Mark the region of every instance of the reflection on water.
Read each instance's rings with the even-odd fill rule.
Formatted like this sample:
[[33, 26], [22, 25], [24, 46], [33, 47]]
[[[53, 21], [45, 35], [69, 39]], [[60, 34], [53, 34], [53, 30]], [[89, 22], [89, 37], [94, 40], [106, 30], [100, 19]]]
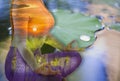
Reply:
[[87, 9], [88, 2], [87, 1], [77, 0], [47, 0], [49, 1], [44, 0], [44, 3], [45, 1], [47, 8], [48, 6], [48, 9], [52, 11], [58, 9], [65, 9], [70, 10], [74, 12], [77, 12], [82, 11], [80, 12], [85, 12]]
[[[119, 67], [120, 61], [120, 32], [114, 30], [110, 30], [106, 28], [104, 30], [97, 32], [97, 39], [91, 47], [86, 50], [83, 54], [83, 60], [81, 65], [76, 72], [75, 72], [70, 76], [68, 77], [69, 81], [74, 81], [72, 80], [79, 81], [119, 81], [120, 79], [119, 75], [120, 71]], [[112, 41], [111, 39], [112, 37]]]

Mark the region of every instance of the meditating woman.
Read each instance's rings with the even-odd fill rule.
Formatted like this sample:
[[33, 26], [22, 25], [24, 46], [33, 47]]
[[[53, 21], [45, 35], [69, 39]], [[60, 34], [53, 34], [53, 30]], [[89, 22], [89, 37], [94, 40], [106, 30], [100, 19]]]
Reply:
[[[41, 51], [40, 49], [43, 45], [45, 43], [45, 39], [49, 32], [53, 27], [55, 22], [53, 17], [43, 4], [42, 0], [12, 0], [11, 13], [11, 24], [13, 29], [12, 44], [10, 50], [6, 59], [6, 65], [5, 67], [6, 71], [6, 75], [9, 80], [10, 81], [53, 81], [60, 81], [65, 80], [64, 77], [73, 72], [79, 65], [81, 61], [81, 58], [78, 52], [76, 51], [61, 51], [59, 52], [42, 55], [41, 56]], [[29, 48], [29, 44], [26, 42], [30, 40], [30, 41], [37, 42], [32, 40], [36, 39], [39, 40], [39, 41], [38, 45], [34, 46], [31, 46], [34, 48]], [[37, 52], [37, 53], [34, 52], [38, 51]], [[29, 79], [28, 77], [29, 75]]]

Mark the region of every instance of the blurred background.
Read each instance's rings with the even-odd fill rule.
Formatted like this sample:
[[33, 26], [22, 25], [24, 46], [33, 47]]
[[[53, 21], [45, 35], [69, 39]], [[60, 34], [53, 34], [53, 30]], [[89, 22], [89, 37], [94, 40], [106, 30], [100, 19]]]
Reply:
[[[92, 45], [95, 40], [95, 37], [94, 32], [97, 30], [102, 28], [103, 27], [102, 22], [106, 25], [110, 26], [110, 27], [119, 31], [120, 31], [120, 0], [44, 0], [44, 3], [45, 5], [54, 16], [56, 21], [55, 27], [51, 32], [52, 35], [65, 44], [67, 44], [73, 39], [74, 39], [78, 40], [80, 45], [79, 47], [87, 47], [90, 45]], [[10, 14], [9, 16], [10, 8], [10, 0], [0, 0], [0, 81], [7, 81], [4, 74], [4, 64], [7, 53], [8, 52], [11, 40], [12, 29], [10, 23]], [[67, 38], [67, 40], [61, 39], [59, 35], [60, 33], [63, 37]], [[83, 38], [80, 39], [81, 36], [85, 36], [88, 38], [87, 40]], [[75, 26], [76, 28], [76, 29], [74, 28]], [[55, 32], [58, 31], [60, 32]], [[79, 27], [79, 31], [78, 29]], [[65, 30], [67, 31], [64, 31]], [[69, 33], [70, 32], [72, 33]]]

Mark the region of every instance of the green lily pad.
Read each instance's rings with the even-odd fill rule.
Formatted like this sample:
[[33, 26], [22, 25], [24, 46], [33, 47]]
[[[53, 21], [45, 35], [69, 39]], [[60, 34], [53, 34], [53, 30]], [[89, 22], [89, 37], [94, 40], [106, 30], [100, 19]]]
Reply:
[[[87, 47], [92, 44], [93, 44], [94, 40], [95, 42], [95, 37], [94, 32], [99, 29], [101, 28], [101, 24], [98, 20], [97, 18], [83, 15], [84, 14], [76, 13], [72, 13], [69, 11], [58, 10], [58, 11], [53, 13], [54, 17], [55, 17], [56, 21], [55, 27], [51, 30], [51, 34], [60, 42], [64, 45], [66, 46], [68, 44], [72, 41], [75, 40], [78, 42], [80, 48], [81, 47]], [[90, 40], [89, 41], [85, 41], [80, 39], [80, 35], [81, 36], [84, 35], [90, 37]]]

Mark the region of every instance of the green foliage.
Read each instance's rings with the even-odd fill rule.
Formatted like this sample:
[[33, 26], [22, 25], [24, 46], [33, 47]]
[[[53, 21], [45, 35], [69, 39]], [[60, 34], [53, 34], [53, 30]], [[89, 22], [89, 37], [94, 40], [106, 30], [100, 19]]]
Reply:
[[52, 53], [57, 49], [53, 47], [52, 46], [45, 43], [44, 44], [41, 48], [41, 53], [44, 54]]
[[[40, 37], [40, 38], [33, 38], [32, 37], [27, 40], [27, 48], [33, 51], [35, 51], [37, 48], [42, 48], [44, 53], [45, 53], [44, 49], [45, 50], [46, 47], [46, 52], [47, 52], [47, 49], [48, 51], [53, 50], [57, 48], [57, 49], [62, 49], [63, 46], [62, 45], [61, 43], [60, 43], [51, 36]], [[48, 47], [48, 48], [47, 48]], [[49, 49], [49, 50], [48, 49]]]
[[56, 40], [53, 36], [50, 35], [46, 37], [45, 43], [52, 46], [53, 47], [59, 49], [63, 49], [64, 45], [63, 45], [58, 41], [60, 40]]
[[33, 37], [29, 38], [26, 42], [27, 42], [27, 48], [33, 50], [31, 51], [35, 51], [38, 47], [39, 49], [43, 44], [45, 40], [45, 37], [39, 38], [31, 38]]

